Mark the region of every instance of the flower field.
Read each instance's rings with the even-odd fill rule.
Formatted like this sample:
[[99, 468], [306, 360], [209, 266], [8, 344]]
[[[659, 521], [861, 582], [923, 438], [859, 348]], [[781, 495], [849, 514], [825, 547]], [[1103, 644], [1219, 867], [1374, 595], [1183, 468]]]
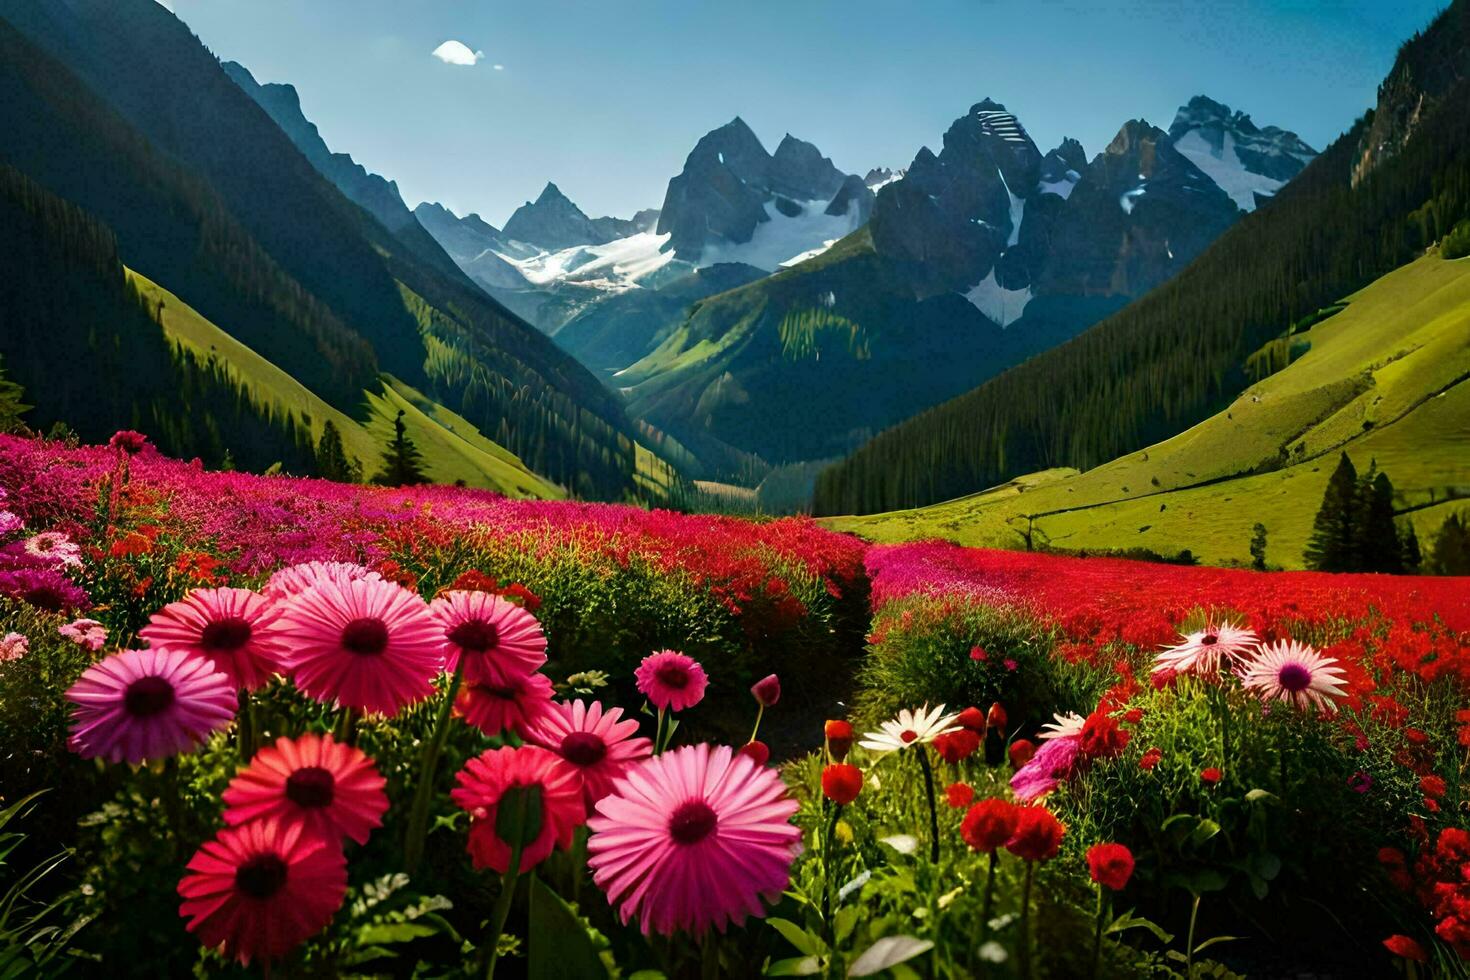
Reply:
[[385, 489], [220, 472], [161, 457], [141, 437], [120, 432], [106, 448], [0, 438], [0, 974], [637, 977], [789, 976], [1008, 977], [1468, 975], [1470, 940], [1470, 584], [1466, 580], [1234, 571], [976, 550], [939, 543], [872, 546], [798, 518], [759, 522], [603, 505], [525, 502], [452, 486]]

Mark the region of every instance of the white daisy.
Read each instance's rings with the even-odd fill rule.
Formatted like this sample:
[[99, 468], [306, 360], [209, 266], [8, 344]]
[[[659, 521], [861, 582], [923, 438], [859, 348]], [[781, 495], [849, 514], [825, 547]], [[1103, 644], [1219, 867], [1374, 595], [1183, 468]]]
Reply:
[[1055, 721], [1044, 726], [1038, 735], [1040, 739], [1050, 739], [1066, 737], [1072, 737], [1080, 735], [1086, 723], [1086, 718], [1074, 712], [1070, 712], [1064, 715], [1060, 713], [1054, 713]]
[[1293, 640], [1282, 640], [1260, 649], [1257, 655], [1240, 670], [1242, 685], [1263, 700], [1288, 700], [1304, 710], [1314, 707], [1329, 713], [1337, 710], [1333, 700], [1344, 696], [1346, 677], [1336, 659], [1323, 656], [1310, 646]]
[[1217, 676], [1225, 663], [1239, 661], [1260, 645], [1259, 637], [1252, 630], [1227, 622], [1211, 624], [1198, 631], [1183, 635], [1179, 643], [1159, 653], [1153, 668], [1154, 673], [1171, 670], [1179, 674], [1191, 674], [1201, 676]]
[[911, 744], [931, 742], [936, 736], [957, 730], [960, 726], [954, 724], [957, 713], [945, 714], [946, 706], [942, 704], [931, 710], [927, 704], [916, 710], [902, 709], [896, 718], [881, 723], [879, 732], [868, 732], [859, 743], [863, 748], [875, 753], [885, 753], [900, 750]]

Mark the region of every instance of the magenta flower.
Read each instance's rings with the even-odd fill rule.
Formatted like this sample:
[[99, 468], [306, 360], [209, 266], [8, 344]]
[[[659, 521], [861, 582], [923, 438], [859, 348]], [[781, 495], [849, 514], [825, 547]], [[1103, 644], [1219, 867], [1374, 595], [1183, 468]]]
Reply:
[[318, 701], [393, 716], [404, 706], [432, 694], [433, 680], [443, 667], [442, 631], [420, 596], [387, 581], [356, 580], [341, 584], [326, 581], [287, 601], [281, 624], [287, 649], [284, 661], [299, 688]]
[[332, 582], [342, 586], [351, 581], [381, 581], [381, 575], [359, 564], [348, 562], [311, 561], [282, 568], [273, 574], [261, 592], [267, 599], [278, 600], [289, 599], [325, 582]]
[[615, 707], [605, 710], [600, 702], [593, 701], [590, 706], [579, 699], [571, 703], [551, 702], [532, 728], [530, 740], [555, 752], [579, 772], [589, 808], [612, 790], [614, 781], [622, 777], [631, 766], [649, 757], [653, 746], [649, 739], [637, 736], [639, 725], [637, 719], [622, 719], [622, 709]]
[[136, 455], [144, 450], [148, 445], [147, 436], [134, 430], [118, 430], [109, 440], [108, 445], [113, 448], [118, 449], [129, 455]]
[[650, 655], [643, 660], [635, 672], [636, 686], [657, 709], [679, 711], [692, 707], [702, 700], [708, 681], [705, 671], [695, 660], [681, 653], [667, 649]]
[[278, 673], [283, 673], [287, 647], [281, 618], [284, 609], [251, 590], [239, 588], [195, 589], [179, 602], [172, 603], [155, 613], [138, 634], [153, 648], [184, 650], [194, 656], [208, 659], [240, 688], [253, 691], [262, 688]]
[[713, 926], [723, 932], [727, 923], [742, 924], [748, 915], [763, 916], [762, 898], [774, 902], [789, 884], [790, 866], [800, 850], [801, 831], [789, 821], [798, 808], [778, 774], [725, 747], [702, 744], [669, 751], [634, 767], [597, 806], [590, 823], [589, 862], [595, 880], [626, 923], [636, 916], [643, 932], [669, 935], [680, 928], [698, 936]]
[[1030, 760], [1013, 775], [1010, 784], [1015, 797], [1022, 802], [1032, 801], [1050, 792], [1071, 777], [1076, 770], [1081, 754], [1080, 736], [1063, 736], [1046, 740]]
[[50, 612], [66, 613], [72, 610], [88, 608], [89, 602], [86, 593], [58, 571], [48, 568], [17, 568], [0, 572], [0, 594], [24, 601], [37, 608]]
[[1293, 640], [1280, 640], [1259, 650], [1254, 658], [1243, 665], [1240, 672], [1241, 684], [1264, 701], [1281, 700], [1291, 702], [1301, 709], [1316, 708], [1327, 713], [1336, 712], [1335, 699], [1345, 696], [1346, 675], [1335, 658], [1323, 656], [1310, 646]]
[[7, 535], [23, 529], [24, 525], [22, 519], [9, 510], [0, 510], [0, 535]]
[[749, 689], [762, 708], [774, 706], [779, 701], [781, 690], [779, 679], [777, 675], [772, 673], [759, 681]]
[[191, 657], [182, 651], [124, 650], [90, 667], [65, 694], [74, 707], [69, 747], [84, 758], [97, 757], [136, 765], [146, 760], [163, 758], [191, 748], [214, 732], [227, 727], [234, 718], [239, 696], [228, 677], [214, 668], [209, 661]]
[[100, 650], [106, 643], [107, 631], [103, 624], [93, 619], [80, 618], [59, 627], [58, 631], [60, 635], [93, 652]]
[[501, 596], [477, 591], [452, 591], [441, 594], [430, 604], [430, 611], [441, 626], [445, 645], [447, 672], [456, 670], [461, 657], [466, 657], [464, 673], [466, 679], [494, 684], [533, 674], [545, 664], [547, 641], [538, 619], [525, 609]]
[[29, 554], [52, 562], [60, 566], [81, 566], [81, 548], [64, 533], [57, 531], [40, 532], [24, 542], [24, 550]]
[[534, 727], [547, 712], [552, 704], [553, 686], [549, 678], [538, 672], [523, 677], [511, 679], [503, 683], [472, 681], [463, 685], [456, 698], [455, 712], [488, 736], [497, 736], [507, 731], [513, 731], [522, 738], [528, 738]]

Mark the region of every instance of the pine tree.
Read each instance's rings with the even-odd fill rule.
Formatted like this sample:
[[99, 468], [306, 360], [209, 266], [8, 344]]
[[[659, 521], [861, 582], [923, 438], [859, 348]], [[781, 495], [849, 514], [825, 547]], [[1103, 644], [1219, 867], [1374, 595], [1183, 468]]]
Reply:
[[315, 464], [317, 475], [325, 479], [346, 483], [360, 482], [361, 468], [358, 462], [348, 457], [339, 431], [334, 422], [329, 419], [324, 424], [323, 430], [315, 450]]
[[1436, 535], [1433, 548], [1433, 555], [1429, 570], [1435, 575], [1470, 575], [1470, 532], [1457, 512], [1447, 518]]
[[400, 486], [427, 483], [428, 479], [422, 468], [422, 455], [407, 434], [404, 410], [400, 410], [394, 420], [395, 436], [383, 453], [383, 469], [373, 479], [374, 483], [389, 486]]
[[10, 433], [24, 427], [20, 417], [33, 407], [23, 402], [24, 390], [22, 386], [6, 377], [2, 364], [0, 364], [0, 432]]
[[1412, 521], [1406, 521], [1406, 526], [1404, 532], [1401, 536], [1402, 545], [1401, 552], [1401, 562], [1404, 572], [1408, 574], [1419, 574], [1423, 560], [1420, 546], [1414, 526]]
[[1402, 573], [1402, 544], [1399, 539], [1393, 513], [1393, 486], [1386, 473], [1378, 471], [1375, 460], [1359, 483], [1357, 506], [1353, 529], [1354, 561], [1350, 570], [1380, 572], [1395, 574]]
[[1352, 567], [1355, 547], [1354, 520], [1358, 496], [1357, 472], [1345, 451], [1327, 485], [1304, 556], [1308, 568], [1323, 571], [1344, 571]]
[[1263, 524], [1258, 522], [1254, 526], [1249, 548], [1252, 559], [1252, 566], [1255, 570], [1262, 571], [1266, 570], [1267, 529]]

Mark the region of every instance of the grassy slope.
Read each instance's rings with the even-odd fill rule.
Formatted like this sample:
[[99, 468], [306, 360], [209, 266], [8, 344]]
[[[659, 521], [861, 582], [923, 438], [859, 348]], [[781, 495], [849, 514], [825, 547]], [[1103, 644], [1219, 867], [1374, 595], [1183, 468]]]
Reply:
[[332, 407], [263, 356], [237, 340], [158, 284], [131, 270], [129, 274], [139, 291], [153, 303], [163, 300], [163, 326], [167, 337], [199, 354], [219, 357], [258, 401], [298, 415], [309, 414], [316, 435], [328, 418], [340, 429], [348, 455], [358, 457], [369, 474], [378, 461], [382, 445], [392, 434], [392, 421], [401, 407], [404, 411], [410, 437], [422, 451], [428, 473], [434, 482], [451, 483], [462, 480], [469, 486], [491, 488], [512, 497], [564, 498], [565, 492], [526, 469], [514, 455], [488, 439], [460, 416], [429, 400], [408, 385], [386, 376], [384, 394], [365, 393], [365, 419], [357, 420]]
[[1304, 333], [1312, 348], [1297, 361], [1247, 390], [1226, 410], [1171, 439], [1083, 473], [1062, 469], [1027, 476], [992, 490], [925, 508], [863, 517], [832, 518], [828, 525], [885, 541], [941, 536], [972, 545], [1023, 548], [1028, 525], [1036, 542], [1068, 549], [1147, 548], [1165, 555], [1187, 548], [1207, 563], [1247, 562], [1251, 526], [1259, 520], [1269, 529], [1268, 563], [1297, 568], [1327, 479], [1340, 451], [1346, 450], [1361, 470], [1375, 458], [1399, 491], [1398, 506], [1425, 541], [1449, 510], [1429, 502], [1451, 493], [1470, 494], [1470, 288], [1470, 259], [1445, 261], [1433, 253], [1387, 275], [1352, 296], [1348, 308]]

